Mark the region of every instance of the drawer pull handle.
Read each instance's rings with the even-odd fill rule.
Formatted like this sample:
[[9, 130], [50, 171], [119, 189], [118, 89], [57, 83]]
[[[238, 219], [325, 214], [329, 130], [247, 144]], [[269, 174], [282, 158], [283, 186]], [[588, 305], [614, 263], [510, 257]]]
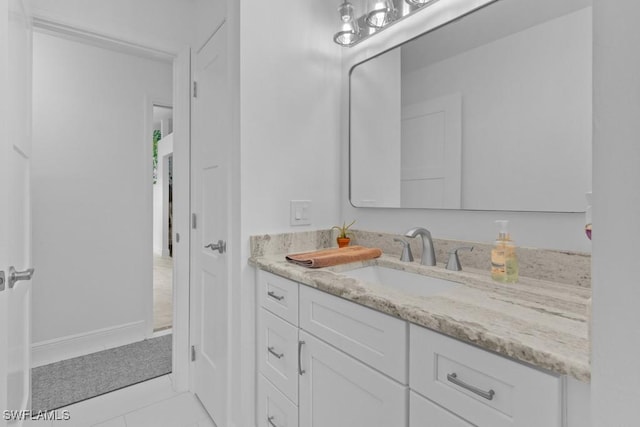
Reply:
[[301, 354], [302, 347], [305, 343], [305, 341], [299, 341], [298, 344], [298, 365], [299, 375], [302, 376], [306, 371], [302, 369], [302, 365]]
[[273, 427], [279, 427], [274, 423], [273, 419], [274, 421], [275, 416], [269, 416], [267, 419], [268, 423]]
[[285, 356], [284, 355], [283, 353], [279, 353], [275, 352], [275, 348], [273, 347], [268, 347], [268, 352], [275, 356], [276, 358], [280, 359]]
[[493, 400], [495, 393], [495, 391], [491, 389], [488, 392], [466, 383], [458, 378], [456, 373], [447, 374], [447, 380], [478, 395], [488, 400]]
[[279, 301], [283, 300], [285, 298], [284, 296], [280, 296], [276, 294], [272, 291], [268, 291], [268, 296], [269, 296]]

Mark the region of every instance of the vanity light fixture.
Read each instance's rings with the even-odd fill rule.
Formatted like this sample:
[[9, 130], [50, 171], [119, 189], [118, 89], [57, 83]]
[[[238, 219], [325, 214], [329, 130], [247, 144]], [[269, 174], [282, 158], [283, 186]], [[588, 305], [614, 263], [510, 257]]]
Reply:
[[344, 46], [349, 46], [356, 42], [360, 38], [360, 33], [358, 23], [354, 13], [353, 5], [346, 0], [338, 7], [338, 10], [341, 21], [341, 30], [334, 35], [334, 41], [338, 44]]
[[383, 29], [418, 10], [437, 2], [439, 0], [367, 0], [368, 6], [368, 10], [358, 17], [355, 12], [352, 3], [348, 0], [343, 0], [342, 4], [338, 7], [338, 11], [340, 18], [340, 30], [333, 35], [334, 42], [344, 47], [351, 46]]

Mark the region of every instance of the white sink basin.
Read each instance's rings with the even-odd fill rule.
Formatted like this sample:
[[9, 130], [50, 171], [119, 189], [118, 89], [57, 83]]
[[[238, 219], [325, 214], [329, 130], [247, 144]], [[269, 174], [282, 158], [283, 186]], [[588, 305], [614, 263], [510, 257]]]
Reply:
[[447, 280], [425, 276], [419, 274], [377, 266], [369, 266], [353, 270], [340, 273], [348, 277], [367, 282], [376, 284], [410, 294], [420, 296], [430, 296], [448, 290], [454, 289], [463, 285]]

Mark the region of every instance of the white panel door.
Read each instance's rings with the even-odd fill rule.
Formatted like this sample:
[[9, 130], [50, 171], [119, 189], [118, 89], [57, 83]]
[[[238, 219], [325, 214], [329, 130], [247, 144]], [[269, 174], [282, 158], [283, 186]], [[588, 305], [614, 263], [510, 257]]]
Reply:
[[194, 229], [192, 223], [191, 251], [191, 343], [194, 347], [195, 359], [192, 364], [192, 389], [198, 396], [218, 427], [227, 427], [229, 330], [229, 309], [228, 258], [224, 250], [215, 249], [220, 241], [224, 246], [228, 236], [229, 200], [229, 173], [228, 146], [230, 139], [230, 124], [228, 84], [226, 26], [223, 26], [196, 56], [194, 77], [197, 82], [197, 93], [193, 100], [192, 171], [192, 211], [196, 216]]
[[461, 112], [461, 97], [459, 93], [402, 107], [401, 134], [401, 207], [461, 208], [461, 178], [462, 156]]
[[[30, 368], [31, 282], [30, 278], [31, 256], [30, 174], [31, 134], [31, 26], [30, 19], [21, 0], [10, 0], [1, 4], [0, 67], [0, 93], [6, 94], [3, 101], [0, 122], [0, 253], [0, 268], [6, 275], [0, 287], [0, 343], [0, 409], [25, 410], [30, 407]], [[23, 425], [21, 420], [7, 420], [3, 413], [0, 425]], [[22, 280], [11, 283], [11, 266], [18, 270], [15, 277]]]
[[299, 426], [307, 427], [407, 427], [408, 388], [398, 383], [307, 333], [300, 330], [300, 341], [299, 416]]

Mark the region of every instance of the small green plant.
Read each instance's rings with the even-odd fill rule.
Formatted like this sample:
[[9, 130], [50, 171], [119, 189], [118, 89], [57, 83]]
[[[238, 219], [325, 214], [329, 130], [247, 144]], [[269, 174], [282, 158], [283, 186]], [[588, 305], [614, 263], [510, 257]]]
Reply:
[[161, 130], [154, 130], [153, 133], [153, 184], [157, 184], [158, 154], [158, 142], [162, 139]]
[[336, 229], [339, 231], [339, 238], [346, 238], [348, 234], [352, 233], [348, 231], [349, 229], [356, 221], [354, 220], [353, 222], [348, 225], [347, 226], [345, 221], [342, 226], [333, 226], [331, 230]]

